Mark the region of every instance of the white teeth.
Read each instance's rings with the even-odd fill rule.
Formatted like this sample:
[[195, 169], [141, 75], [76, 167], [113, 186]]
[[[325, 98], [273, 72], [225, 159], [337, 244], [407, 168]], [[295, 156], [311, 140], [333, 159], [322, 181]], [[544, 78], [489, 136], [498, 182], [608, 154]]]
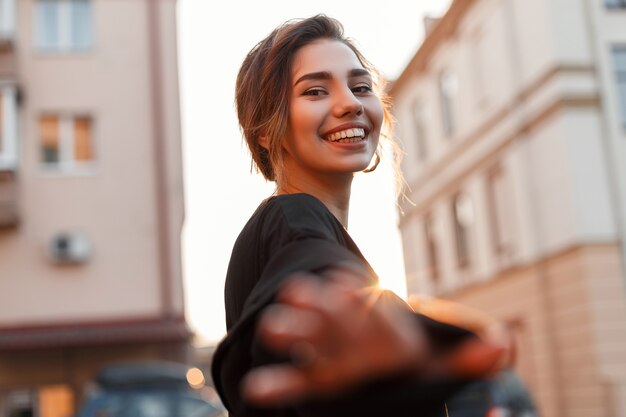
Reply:
[[[350, 128], [352, 129], [347, 129], [337, 132], [330, 134], [326, 137], [326, 140], [333, 142], [339, 141], [344, 142], [356, 142], [364, 138], [365, 134], [365, 130], [362, 128]], [[345, 138], [347, 140], [341, 140]]]

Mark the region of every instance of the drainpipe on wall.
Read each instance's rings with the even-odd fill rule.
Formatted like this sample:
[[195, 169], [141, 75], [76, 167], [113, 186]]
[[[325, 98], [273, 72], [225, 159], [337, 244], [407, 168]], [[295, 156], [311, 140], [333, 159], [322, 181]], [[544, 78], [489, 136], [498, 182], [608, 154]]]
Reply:
[[169, 212], [167, 186], [167, 168], [165, 154], [165, 133], [163, 109], [163, 77], [161, 65], [161, 45], [159, 17], [160, 0], [145, 0], [147, 5], [148, 25], [148, 36], [149, 48], [152, 115], [152, 133], [154, 141], [154, 155], [156, 208], [157, 220], [160, 294], [162, 314], [166, 320], [174, 319], [174, 312], [172, 296], [172, 266], [169, 247], [171, 237], [169, 230]]

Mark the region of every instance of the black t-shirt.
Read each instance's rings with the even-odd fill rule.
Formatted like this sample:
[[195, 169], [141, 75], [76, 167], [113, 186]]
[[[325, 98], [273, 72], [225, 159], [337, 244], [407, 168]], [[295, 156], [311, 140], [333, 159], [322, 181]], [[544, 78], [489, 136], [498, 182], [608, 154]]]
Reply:
[[[240, 396], [240, 383], [247, 370], [264, 364], [287, 360], [265, 350], [254, 338], [256, 321], [261, 310], [272, 302], [284, 280], [295, 272], [303, 271], [315, 273], [323, 279], [323, 270], [348, 262], [357, 262], [370, 271], [371, 285], [378, 279], [346, 230], [320, 200], [308, 194], [289, 194], [269, 198], [260, 205], [243, 229], [234, 245], [227, 273], [225, 288], [226, 319], [228, 333], [216, 349], [212, 370], [214, 383], [231, 417], [353, 416], [445, 416], [443, 401], [464, 382], [458, 381], [421, 381], [404, 376], [369, 383], [333, 398], [301, 403], [279, 409], [260, 409], [249, 406]], [[471, 336], [469, 332], [413, 314], [417, 325], [424, 328], [435, 348], [446, 349]]]
[[[256, 284], [263, 278], [271, 280], [270, 274], [264, 272], [268, 266], [273, 274], [283, 269], [286, 271], [311, 270], [330, 266], [329, 262], [316, 251], [305, 252], [300, 247], [323, 246], [325, 252], [330, 250], [336, 253], [336, 260], [352, 260], [369, 266], [358, 248], [342, 225], [318, 198], [305, 194], [289, 194], [269, 198], [257, 209], [243, 229], [234, 245], [227, 273], [225, 288], [226, 322], [228, 331], [239, 320], [245, 303]], [[293, 252], [303, 252], [296, 256]]]

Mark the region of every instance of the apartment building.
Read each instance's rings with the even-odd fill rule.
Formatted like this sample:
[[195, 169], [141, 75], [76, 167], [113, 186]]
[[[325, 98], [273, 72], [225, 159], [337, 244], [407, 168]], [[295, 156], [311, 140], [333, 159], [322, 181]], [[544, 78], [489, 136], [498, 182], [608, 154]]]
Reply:
[[409, 293], [436, 295], [478, 307], [508, 324], [515, 334], [518, 349], [516, 367], [534, 393], [543, 417], [625, 417], [626, 413], [626, 243], [626, 3], [622, 0], [455, 0], [442, 18], [431, 26], [423, 43], [390, 90], [398, 123], [396, 134], [403, 142], [407, 153], [403, 167], [413, 205], [402, 200], [404, 215], [400, 221]]
[[0, 0], [0, 415], [54, 417], [71, 415], [90, 387], [89, 382], [100, 367], [110, 362], [137, 359], [185, 360], [190, 333], [184, 318], [181, 268], [180, 235], [184, 215], [178, 89], [175, 0]]

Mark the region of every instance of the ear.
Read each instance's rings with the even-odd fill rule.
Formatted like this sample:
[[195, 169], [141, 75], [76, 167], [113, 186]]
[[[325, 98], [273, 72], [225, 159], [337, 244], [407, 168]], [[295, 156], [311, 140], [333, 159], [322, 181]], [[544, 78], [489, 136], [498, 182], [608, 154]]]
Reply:
[[258, 144], [263, 148], [267, 150], [269, 150], [269, 146], [268, 139], [266, 135], [260, 135], [258, 139]]

